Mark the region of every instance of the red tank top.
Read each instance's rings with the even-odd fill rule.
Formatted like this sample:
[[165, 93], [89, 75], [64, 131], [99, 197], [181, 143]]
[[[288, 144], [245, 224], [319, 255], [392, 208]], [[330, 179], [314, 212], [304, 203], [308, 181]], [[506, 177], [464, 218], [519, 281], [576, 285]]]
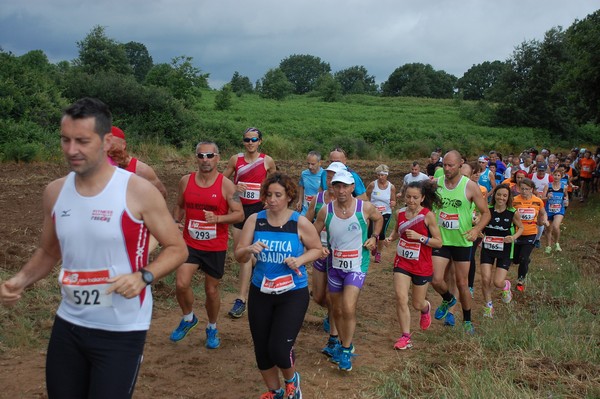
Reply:
[[136, 173], [137, 163], [137, 158], [132, 157], [127, 167], [123, 169], [135, 174]]
[[265, 178], [266, 178], [267, 172], [265, 165], [265, 154], [259, 154], [259, 157], [253, 163], [248, 163], [245, 159], [243, 153], [239, 153], [235, 167], [235, 173], [234, 184], [245, 183], [248, 187], [245, 193], [241, 197], [241, 203], [244, 205], [254, 204], [260, 202], [260, 187]]
[[183, 195], [184, 207], [186, 214], [186, 225], [184, 229], [183, 236], [187, 245], [193, 248], [204, 251], [214, 252], [227, 250], [228, 244], [228, 224], [210, 224], [205, 221], [205, 210], [211, 211], [218, 215], [224, 215], [228, 213], [229, 209], [226, 199], [222, 193], [222, 189], [223, 175], [219, 173], [215, 181], [212, 186], [204, 188], [197, 185], [195, 181], [195, 177], [196, 173], [192, 173], [189, 179]]
[[410, 229], [429, 238], [430, 234], [425, 222], [425, 216], [431, 211], [426, 208], [422, 209], [417, 216], [409, 220], [406, 219], [405, 208], [398, 213], [397, 224], [396, 228], [400, 237], [398, 242], [395, 260], [394, 261], [394, 267], [399, 267], [415, 275], [422, 276], [430, 276], [433, 274], [432, 259], [432, 248], [416, 240], [409, 239], [406, 235], [406, 230]]

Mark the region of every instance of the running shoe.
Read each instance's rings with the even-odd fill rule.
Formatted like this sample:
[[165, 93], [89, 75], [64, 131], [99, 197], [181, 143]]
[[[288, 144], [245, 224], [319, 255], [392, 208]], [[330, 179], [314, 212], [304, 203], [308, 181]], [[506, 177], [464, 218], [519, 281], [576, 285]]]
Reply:
[[235, 301], [232, 308], [228, 313], [229, 316], [233, 318], [240, 318], [246, 310], [246, 303], [240, 299], [239, 298], [235, 300]]
[[494, 311], [493, 306], [491, 307], [487, 306], [484, 306], [483, 317], [486, 318], [493, 318], [493, 315]]
[[420, 328], [423, 330], [427, 330], [431, 324], [431, 305], [429, 301], [427, 301], [428, 305], [428, 308], [426, 313], [421, 312], [420, 319]]
[[194, 314], [192, 321], [186, 321], [182, 319], [178, 327], [172, 332], [170, 336], [170, 341], [177, 342], [185, 338], [189, 331], [195, 327], [199, 323], [197, 318]]
[[265, 393], [260, 396], [260, 399], [284, 399], [284, 394], [286, 393], [282, 390], [278, 391], [269, 391]]
[[552, 250], [552, 247], [551, 246], [547, 246], [545, 249], [545, 254], [550, 254]]
[[329, 316], [326, 316], [323, 320], [323, 329], [326, 333], [330, 333], [330, 325]]
[[286, 383], [285, 391], [285, 395], [284, 398], [287, 399], [301, 399], [302, 395], [300, 387], [300, 376], [298, 372], [295, 372], [294, 376], [294, 380], [292, 382]]
[[215, 327], [214, 329], [210, 328], [206, 328], [206, 335], [207, 337], [205, 346], [209, 349], [216, 349], [220, 347], [221, 340], [220, 339], [218, 335], [218, 331]]
[[469, 291], [472, 299], [474, 299], [474, 289], [473, 287], [469, 287]]
[[453, 314], [454, 313], [448, 312], [446, 315], [444, 323], [445, 326], [454, 327], [455, 325], [455, 318]]
[[502, 298], [503, 302], [507, 304], [511, 302], [512, 298], [511, 285], [510, 281], [506, 280], [505, 287], [502, 291]]
[[516, 287], [518, 291], [523, 292], [524, 292], [525, 288], [524, 283], [524, 279], [519, 279], [517, 283], [517, 287]]
[[[330, 361], [334, 363], [339, 364], [340, 363], [343, 350], [343, 348], [339, 342], [334, 350], [334, 354], [330, 357]], [[351, 344], [350, 349], [350, 353], [354, 353], [355, 352], [355, 348], [353, 344]]]
[[338, 369], [345, 371], [351, 371], [352, 369], [352, 357], [354, 357], [353, 351], [353, 347], [350, 349], [344, 349], [346, 348], [341, 349], [340, 354], [338, 365]]
[[410, 337], [405, 335], [402, 335], [397, 341], [394, 346], [394, 349], [398, 350], [402, 350], [409, 349], [413, 347]]
[[534, 246], [535, 248], [539, 248], [541, 247], [541, 243], [540, 240], [535, 240], [534, 242]]
[[381, 263], [381, 253], [377, 252], [375, 255], [375, 259], [374, 262], [377, 263]]
[[377, 247], [376, 247], [370, 251], [371, 255], [374, 256], [377, 254]]
[[434, 315], [435, 319], [439, 320], [445, 317], [448, 312], [449, 308], [450, 308], [455, 305], [457, 301], [455, 297], [453, 296], [451, 300], [449, 302], [443, 299], [440, 305], [436, 310]]
[[559, 243], [557, 242], [555, 245], [555, 251], [560, 252], [562, 252], [562, 249]]
[[340, 344], [338, 339], [330, 337], [328, 340], [327, 345], [320, 351], [328, 357], [333, 357], [337, 349], [337, 348]]
[[473, 335], [475, 332], [474, 326], [473, 325], [471, 321], [465, 321], [463, 325], [464, 332], [467, 334]]

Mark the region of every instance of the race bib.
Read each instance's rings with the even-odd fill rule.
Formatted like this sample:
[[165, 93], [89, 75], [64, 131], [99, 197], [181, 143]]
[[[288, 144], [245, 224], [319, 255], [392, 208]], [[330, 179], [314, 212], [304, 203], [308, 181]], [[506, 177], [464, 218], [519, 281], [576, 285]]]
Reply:
[[562, 207], [560, 203], [550, 203], [548, 209], [549, 207], [549, 213], [559, 213]]
[[246, 185], [246, 189], [242, 195], [242, 198], [253, 200], [259, 200], [260, 198], [260, 191], [261, 185], [260, 183], [240, 182]]
[[535, 219], [535, 209], [533, 208], [521, 208], [519, 209], [518, 210], [522, 221], [534, 221]]
[[292, 274], [281, 276], [274, 279], [269, 279], [264, 276], [261, 285], [260, 291], [267, 294], [272, 294], [276, 295], [281, 294], [295, 288], [295, 285]]
[[332, 265], [334, 268], [342, 270], [346, 272], [361, 272], [361, 255], [360, 250], [333, 250], [333, 263]]
[[314, 197], [314, 195], [305, 195], [304, 197], [305, 203], [309, 204], [312, 200]]
[[384, 206], [376, 206], [376, 208], [379, 212], [383, 214], [383, 213], [386, 209], [386, 207]]
[[59, 277], [59, 281], [66, 295], [65, 299], [73, 305], [81, 307], [95, 306], [102, 307], [112, 307], [112, 294], [105, 294], [110, 285], [107, 281], [110, 277], [110, 273], [108, 269], [89, 271], [77, 271], [61, 269]]
[[320, 234], [320, 237], [321, 243], [323, 247], [327, 247], [328, 245], [328, 237], [326, 229], [323, 229]]
[[397, 255], [403, 258], [411, 260], [418, 260], [420, 252], [421, 246], [420, 242], [409, 242], [401, 238], [400, 239], [397, 246]]
[[190, 220], [188, 224], [188, 232], [191, 237], [195, 240], [208, 240], [215, 239], [217, 235], [217, 231], [216, 224], [198, 220]]
[[457, 214], [448, 214], [444, 212], [440, 212], [439, 219], [439, 226], [440, 226], [448, 230], [458, 230], [459, 228], [459, 215]]
[[485, 249], [496, 251], [503, 251], [504, 249], [504, 239], [503, 237], [493, 236], [485, 236], [483, 240], [483, 245]]
[[582, 167], [582, 171], [587, 172], [591, 172], [591, 170], [590, 166], [586, 165]]

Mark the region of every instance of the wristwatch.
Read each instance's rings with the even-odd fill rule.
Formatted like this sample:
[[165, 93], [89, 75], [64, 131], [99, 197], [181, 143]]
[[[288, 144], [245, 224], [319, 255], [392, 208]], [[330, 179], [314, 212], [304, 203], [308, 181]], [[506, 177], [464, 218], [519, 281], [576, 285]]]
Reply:
[[427, 237], [423, 236], [422, 235], [419, 239], [419, 240], [421, 243], [425, 243]]
[[151, 285], [154, 280], [154, 275], [149, 271], [143, 268], [139, 270], [140, 271], [142, 275], [142, 279], [146, 284], [147, 285]]

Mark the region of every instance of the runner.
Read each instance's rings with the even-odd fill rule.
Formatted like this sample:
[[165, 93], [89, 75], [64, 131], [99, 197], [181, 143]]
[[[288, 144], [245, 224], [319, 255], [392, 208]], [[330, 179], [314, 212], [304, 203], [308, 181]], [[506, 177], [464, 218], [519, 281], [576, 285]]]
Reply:
[[244, 217], [242, 206], [234, 184], [217, 171], [217, 165], [220, 158], [218, 146], [213, 142], [200, 142], [196, 147], [198, 171], [184, 176], [179, 182], [177, 202], [173, 211], [175, 221], [183, 227], [183, 236], [188, 248], [189, 256], [183, 265], [178, 268], [176, 275], [176, 297], [183, 314], [180, 324], [170, 335], [170, 340], [176, 342], [182, 340], [192, 328], [198, 324], [198, 319], [193, 311], [194, 295], [191, 285], [193, 276], [200, 268], [205, 276], [204, 287], [208, 320], [206, 331], [207, 338], [205, 345], [208, 349], [216, 349], [221, 345], [216, 324], [220, 308], [219, 283], [224, 274], [225, 261], [228, 244], [228, 224], [241, 221]]
[[[379, 236], [376, 248], [371, 253], [375, 258], [374, 263], [381, 263], [381, 253], [383, 246], [383, 241], [386, 237], [386, 232], [390, 221], [392, 210], [396, 205], [396, 189], [394, 185], [388, 181], [389, 168], [386, 164], [381, 164], [376, 169], [378, 179], [370, 183], [367, 188], [367, 196], [376, 209], [382, 214], [383, 220], [383, 227]], [[371, 236], [373, 226], [369, 224], [368, 235]], [[426, 180], [429, 177], [425, 176]]]
[[295, 209], [303, 215], [306, 214], [309, 204], [314, 196], [320, 191], [322, 191], [320, 187], [321, 183], [322, 175], [325, 172], [321, 166], [321, 154], [315, 151], [310, 151], [307, 156], [306, 161], [308, 165], [308, 169], [302, 170], [298, 186], [298, 201]]
[[[492, 281], [495, 288], [502, 290], [502, 299], [504, 303], [508, 303], [512, 300], [511, 283], [506, 278], [512, 259], [514, 242], [523, 233], [523, 226], [521, 222], [519, 213], [512, 206], [512, 196], [509, 186], [505, 184], [500, 184], [494, 189], [490, 206], [491, 218], [483, 233], [483, 242], [480, 259], [480, 270], [482, 281], [482, 291], [485, 303], [483, 316], [492, 318], [494, 311], [492, 299]], [[515, 233], [515, 226], [518, 230]], [[494, 266], [496, 267], [493, 273]]]
[[560, 235], [560, 227], [565, 214], [566, 208], [569, 204], [568, 196], [566, 190], [568, 183], [563, 180], [564, 175], [561, 167], [559, 167], [554, 171], [553, 176], [554, 181], [550, 186], [548, 190], [548, 199], [545, 205], [545, 210], [548, 216], [550, 226], [547, 232], [547, 245], [545, 251], [546, 254], [550, 254], [553, 248], [553, 244], [555, 245], [554, 249], [558, 252], [563, 251], [559, 243]]
[[430, 179], [428, 175], [424, 173], [421, 172], [421, 170], [420, 165], [418, 161], [413, 161], [411, 168], [411, 172], [405, 175], [403, 179], [403, 186], [408, 186], [408, 184], [415, 181], [419, 181], [428, 180]]
[[[354, 189], [354, 179], [351, 173], [342, 170], [335, 174], [332, 181], [336, 199], [320, 210], [314, 225], [317, 231], [321, 231], [325, 226], [328, 234], [329, 250], [323, 252], [333, 254], [332, 266], [328, 271], [328, 287], [332, 303], [332, 312], [340, 337], [340, 343], [334, 351], [331, 361], [338, 364], [340, 370], [348, 371], [352, 370], [352, 358], [354, 350], [353, 339], [356, 326], [356, 307], [360, 291], [363, 285], [369, 265], [369, 251], [377, 247], [377, 239], [382, 229], [383, 221], [382, 216], [370, 202], [364, 202], [351, 196]], [[368, 221], [374, 224], [372, 237], [367, 238]]]
[[[313, 262], [312, 285], [312, 296], [314, 301], [319, 305], [327, 309], [327, 315], [323, 321], [323, 325], [324, 331], [330, 334], [326, 346], [322, 349], [322, 353], [329, 357], [333, 355], [333, 351], [339, 343], [339, 338], [334, 318], [329, 316], [331, 313], [331, 300], [327, 290], [327, 272], [331, 264], [332, 257], [331, 254], [323, 258], [318, 259]], [[309, 206], [306, 216], [309, 221], [314, 221], [321, 208], [335, 199], [335, 193], [331, 184], [331, 181], [336, 172], [347, 169], [341, 162], [332, 162], [326, 170], [327, 178], [327, 191], [321, 191], [314, 197]], [[320, 231], [321, 244], [323, 248], [327, 248], [328, 244], [326, 228]]]
[[410, 310], [408, 304], [409, 289], [412, 281], [412, 303], [415, 310], [420, 311], [420, 326], [422, 330], [428, 329], [431, 323], [431, 304], [426, 299], [428, 284], [432, 281], [433, 271], [431, 256], [431, 247], [439, 248], [443, 245], [435, 215], [431, 210], [433, 205], [441, 206], [441, 198], [437, 195], [435, 183], [427, 181], [409, 183], [405, 188], [405, 199], [406, 207], [398, 210], [396, 227], [390, 237], [385, 239], [386, 245], [399, 239], [394, 262], [394, 285], [396, 300], [396, 310], [402, 334], [394, 345], [394, 349], [403, 350], [413, 347], [410, 331]]
[[584, 150], [583, 158], [580, 158], [578, 163], [579, 169], [579, 177], [581, 192], [580, 202], [586, 201], [589, 195], [592, 183], [593, 173], [596, 168], [596, 162], [592, 159], [590, 150]]
[[534, 195], [535, 185], [531, 179], [526, 178], [521, 181], [521, 194], [515, 197], [513, 201], [513, 205], [519, 212], [523, 226], [523, 234], [516, 240], [514, 252], [513, 263], [519, 264], [517, 286], [517, 290], [521, 292], [525, 290], [525, 279], [527, 275], [530, 262], [530, 256], [535, 244], [534, 244], [537, 232], [537, 225], [548, 225], [547, 215], [545, 211], [543, 201], [538, 197]]
[[[62, 151], [72, 170], [68, 175], [50, 183], [43, 193], [43, 221], [40, 245], [29, 260], [17, 274], [0, 285], [0, 303], [11, 306], [18, 301], [26, 288], [48, 275], [62, 259], [59, 281], [62, 296], [48, 345], [46, 364], [46, 384], [49, 398], [128, 398], [132, 396], [142, 359], [147, 330], [150, 324], [152, 308], [152, 295], [150, 284], [174, 270], [186, 257], [185, 243], [178, 232], [160, 192], [148, 181], [109, 164], [107, 154], [110, 145], [112, 117], [108, 107], [98, 99], [82, 98], [67, 108], [63, 114], [60, 131]], [[148, 263], [149, 232], [162, 243], [162, 250], [152, 262]]]
[[112, 126], [111, 131], [112, 134], [110, 142], [110, 147], [108, 153], [109, 159], [111, 160], [119, 167], [144, 178], [149, 181], [158, 189], [165, 199], [167, 198], [167, 192], [165, 187], [160, 180], [152, 167], [132, 156], [128, 153], [126, 140], [124, 132], [119, 128], [115, 126]]
[[[261, 184], [267, 175], [276, 171], [275, 163], [271, 157], [259, 152], [259, 147], [262, 142], [262, 131], [252, 127], [246, 130], [243, 135], [244, 153], [239, 153], [231, 157], [223, 174], [227, 179], [233, 179], [240, 197], [244, 212], [244, 221], [233, 225], [232, 233], [233, 237], [233, 248], [237, 247], [244, 222], [249, 216], [262, 210], [264, 206], [259, 197]], [[248, 293], [253, 260], [239, 265], [239, 291], [232, 308], [228, 313], [231, 318], [240, 318], [246, 310], [246, 300]]]
[[438, 169], [442, 169], [443, 168], [443, 164], [441, 158], [440, 160], [441, 155], [442, 154], [436, 151], [433, 151], [430, 156], [430, 161], [426, 167], [426, 171], [428, 176], [431, 178], [434, 176], [436, 170]]
[[[448, 286], [444, 280], [445, 271], [451, 261], [455, 267], [456, 284], [459, 292], [463, 314], [464, 329], [468, 333], [474, 333], [474, 327], [471, 320], [471, 297], [468, 287], [468, 274], [470, 265], [469, 261], [473, 243], [489, 221], [490, 215], [486, 202], [482, 197], [480, 190], [476, 184], [460, 174], [460, 168], [463, 162], [460, 155], [457, 151], [449, 151], [444, 157], [444, 175], [438, 181], [438, 192], [442, 200], [443, 206], [435, 210], [438, 218], [443, 244], [441, 248], [432, 250], [434, 273], [432, 284], [434, 288], [442, 297], [442, 302], [435, 313], [435, 318], [439, 320], [445, 317], [451, 307], [456, 304], [456, 297], [448, 291]], [[472, 209], [471, 204], [474, 202], [481, 215], [479, 223], [472, 227]]]
[[[257, 364], [268, 390], [261, 398], [265, 399], [284, 398], [302, 398], [300, 387], [300, 376], [296, 370], [294, 350], [293, 346], [304, 319], [309, 302], [308, 276], [305, 264], [318, 258], [322, 252], [318, 234], [309, 221], [298, 213], [288, 208], [296, 202], [297, 188], [291, 177], [276, 172], [266, 179], [260, 190], [260, 199], [267, 204], [267, 209], [250, 216], [244, 226], [239, 243], [235, 250], [235, 257], [239, 263], [248, 263], [251, 257], [256, 257], [257, 261], [253, 272], [248, 302], [249, 312], [248, 316], [254, 347]], [[281, 389], [279, 375], [280, 370], [285, 381], [285, 391]]]
[[496, 185], [496, 181], [494, 175], [489, 168], [489, 159], [486, 155], [479, 156], [478, 163], [480, 165], [484, 168], [480, 175], [479, 181], [479, 185], [484, 186], [487, 190], [487, 198], [488, 202], [492, 191]]
[[[365, 201], [369, 199], [366, 194], [366, 189], [363, 182], [358, 173], [347, 166], [347, 159], [346, 152], [342, 148], [336, 147], [331, 151], [329, 155], [329, 159], [331, 163], [336, 162], [341, 162], [352, 175], [354, 179], [355, 183], [355, 187], [352, 193], [354, 197]], [[323, 191], [327, 189], [326, 179], [326, 175], [322, 173], [321, 187]]]

